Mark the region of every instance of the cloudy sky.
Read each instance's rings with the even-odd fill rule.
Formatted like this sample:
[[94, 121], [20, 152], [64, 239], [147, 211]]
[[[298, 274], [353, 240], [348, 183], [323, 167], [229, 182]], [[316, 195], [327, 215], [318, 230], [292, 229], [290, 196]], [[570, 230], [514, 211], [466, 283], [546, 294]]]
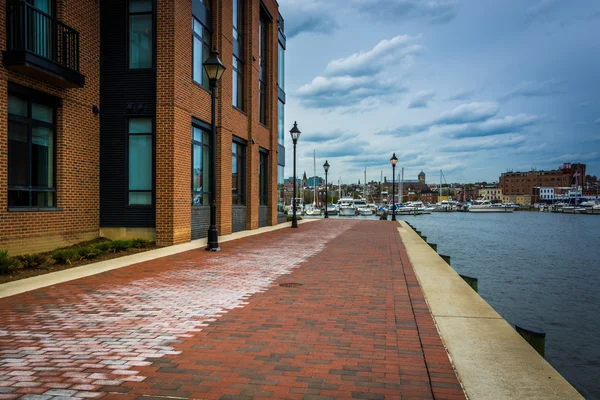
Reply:
[[[390, 156], [395, 151], [407, 179], [415, 179], [421, 169], [428, 174], [428, 181], [439, 181], [439, 170], [443, 169], [447, 182], [495, 181], [505, 171], [555, 168], [564, 162], [587, 162], [589, 173], [600, 175], [600, 0], [279, 0], [287, 37], [286, 68], [286, 131], [297, 120], [302, 133], [298, 146], [298, 175], [305, 171], [312, 176], [314, 149], [317, 157], [317, 175], [323, 175], [322, 165], [327, 158], [331, 165], [330, 178], [336, 181], [340, 177], [346, 182], [362, 181], [365, 166], [368, 180], [379, 180], [381, 171], [391, 180]], [[292, 143], [286, 135], [286, 176], [292, 176]]]

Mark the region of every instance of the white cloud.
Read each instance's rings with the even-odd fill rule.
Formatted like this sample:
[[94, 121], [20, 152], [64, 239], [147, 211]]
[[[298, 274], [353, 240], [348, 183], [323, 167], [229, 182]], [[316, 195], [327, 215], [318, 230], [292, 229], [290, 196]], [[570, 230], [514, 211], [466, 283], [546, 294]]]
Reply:
[[429, 91], [419, 91], [419, 92], [415, 94], [415, 95], [411, 101], [408, 106], [408, 108], [424, 108], [428, 107], [428, 103], [436, 96], [435, 92]]
[[387, 71], [392, 67], [397, 71], [399, 64], [421, 51], [421, 45], [411, 44], [421, 36], [414, 37], [403, 35], [387, 40], [382, 40], [369, 51], [356, 53], [344, 58], [333, 60], [327, 65], [323, 76], [317, 76], [311, 82], [300, 87], [296, 93], [302, 105], [311, 108], [322, 108], [326, 109], [345, 108], [359, 105], [372, 106], [374, 101], [378, 105], [383, 101], [390, 101], [407, 90], [397, 74]]
[[489, 119], [478, 123], [473, 123], [450, 127], [445, 130], [444, 134], [450, 137], [457, 138], [478, 137], [498, 135], [521, 132], [527, 127], [541, 120], [541, 118], [535, 115], [519, 114], [514, 116], [508, 116]]
[[382, 40], [371, 50], [364, 52], [355, 53], [345, 58], [334, 60], [328, 63], [325, 72], [325, 76], [371, 76], [380, 72], [391, 63], [398, 63], [404, 58], [420, 53], [422, 46], [410, 44], [421, 37], [419, 36], [414, 37], [406, 35], [400, 35], [388, 40]]
[[470, 103], [462, 104], [449, 111], [443, 112], [433, 123], [437, 125], [444, 124], [459, 124], [482, 121], [490, 118], [496, 115], [499, 110], [498, 104], [494, 102], [472, 102]]
[[365, 14], [374, 18], [381, 18], [394, 21], [395, 22], [401, 19], [423, 19], [433, 23], [445, 23], [454, 19], [458, 11], [458, 0], [354, 0], [353, 3]]
[[562, 93], [563, 92], [562, 87], [565, 83], [554, 79], [544, 81], [525, 81], [520, 83], [511, 91], [500, 97], [501, 102], [517, 97], [538, 97], [549, 96]]

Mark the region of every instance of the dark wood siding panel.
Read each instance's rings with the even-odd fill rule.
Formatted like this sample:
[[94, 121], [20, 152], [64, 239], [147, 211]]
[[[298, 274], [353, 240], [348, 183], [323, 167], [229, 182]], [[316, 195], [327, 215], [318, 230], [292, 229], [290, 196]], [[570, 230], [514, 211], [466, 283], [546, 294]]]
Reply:
[[[156, 108], [156, 70], [132, 71], [127, 70], [127, 0], [102, 0], [101, 5], [101, 64], [100, 169], [100, 224], [105, 227], [155, 227], [155, 210], [154, 201], [152, 207], [128, 207], [128, 175], [127, 154], [128, 136], [127, 119], [132, 116], [154, 117]], [[133, 110], [128, 110], [127, 104], [135, 105]], [[137, 104], [143, 105], [142, 110], [137, 111]]]

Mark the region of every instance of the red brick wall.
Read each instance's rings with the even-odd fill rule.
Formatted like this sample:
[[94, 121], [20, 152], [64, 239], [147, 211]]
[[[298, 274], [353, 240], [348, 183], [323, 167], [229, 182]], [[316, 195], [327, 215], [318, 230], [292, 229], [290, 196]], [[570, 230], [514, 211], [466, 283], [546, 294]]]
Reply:
[[[161, 244], [181, 243], [190, 240], [191, 190], [191, 120], [195, 117], [206, 122], [211, 123], [210, 92], [192, 81], [192, 0], [158, 0], [157, 106], [157, 241]], [[245, 91], [244, 112], [232, 106], [232, 56], [233, 52], [232, 23], [232, 0], [217, 0], [212, 3], [213, 43], [218, 49], [221, 60], [227, 68], [220, 81], [217, 93], [217, 167], [216, 171], [217, 221], [220, 236], [232, 232], [231, 209], [231, 146], [233, 134], [248, 141], [247, 154], [246, 187], [247, 229], [258, 228], [259, 183], [258, 178], [258, 146], [271, 150], [270, 165], [270, 201], [271, 205], [270, 224], [276, 224], [277, 175], [277, 3], [273, 0], [265, 2], [274, 18], [269, 31], [269, 98], [268, 127], [258, 123], [258, 24], [260, 8], [260, 0], [250, 0], [245, 3], [244, 53], [244, 87]]]
[[[74, 1], [58, 0], [58, 18], [80, 32], [80, 53], [81, 73], [85, 75], [85, 87], [76, 89], [62, 89], [18, 73], [10, 72], [0, 65], [0, 166], [0, 219], [0, 248], [8, 248], [12, 254], [50, 250], [63, 245], [98, 237], [99, 213], [99, 117], [92, 112], [92, 104], [99, 105], [99, 56], [100, 52], [99, 7], [96, 0], [80, 0]], [[51, 212], [7, 212], [7, 111], [8, 81], [39, 90], [62, 98], [62, 107], [57, 111], [56, 147], [56, 174], [57, 206], [63, 211]], [[6, 50], [6, 1], [0, 1], [0, 49]]]

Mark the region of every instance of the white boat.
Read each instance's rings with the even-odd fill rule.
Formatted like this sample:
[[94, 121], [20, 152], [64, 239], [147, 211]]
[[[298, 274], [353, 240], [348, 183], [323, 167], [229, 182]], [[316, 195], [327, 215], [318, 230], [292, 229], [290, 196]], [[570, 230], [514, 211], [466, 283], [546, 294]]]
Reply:
[[367, 204], [365, 200], [361, 199], [354, 199], [353, 201], [356, 208], [358, 214], [362, 216], [374, 215], [372, 210]]
[[339, 200], [338, 201], [338, 210], [340, 216], [355, 216], [356, 214], [356, 207], [354, 203], [354, 199], [350, 198], [343, 198]]
[[592, 208], [587, 208], [586, 211], [587, 214], [595, 214], [600, 215], [600, 204], [597, 204], [597, 205], [590, 207]]
[[327, 214], [330, 215], [336, 215], [338, 214], [338, 210], [335, 204], [328, 204], [327, 207]]
[[[296, 198], [296, 215], [300, 215], [300, 216], [304, 214], [304, 206], [303, 199], [301, 198]], [[289, 207], [287, 213], [287, 215], [293, 215], [293, 200]]]
[[515, 208], [514, 206], [497, 203], [493, 204], [488, 200], [475, 200], [475, 202], [468, 207], [468, 212], [479, 213], [494, 213], [509, 212], [513, 212]]
[[320, 208], [316, 207], [317, 206], [313, 203], [312, 205], [308, 205], [305, 210], [305, 215], [310, 216], [320, 216], [322, 212]]

